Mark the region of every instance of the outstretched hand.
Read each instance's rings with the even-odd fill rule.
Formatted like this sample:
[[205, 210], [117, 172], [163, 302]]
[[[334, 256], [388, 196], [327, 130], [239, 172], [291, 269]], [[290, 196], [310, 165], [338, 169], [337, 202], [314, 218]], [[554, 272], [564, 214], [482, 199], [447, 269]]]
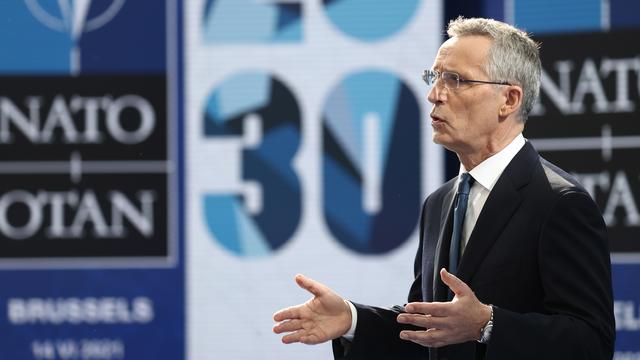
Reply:
[[426, 329], [417, 331], [403, 331], [399, 334], [402, 339], [414, 342], [424, 346], [437, 347], [470, 341], [479, 339], [481, 330], [491, 317], [491, 308], [479, 301], [468, 285], [454, 275], [442, 269], [440, 273], [441, 278], [454, 294], [453, 300], [449, 302], [418, 302], [407, 304], [405, 308], [406, 313], [398, 314], [397, 321], [401, 323], [414, 325]]
[[313, 298], [302, 304], [283, 309], [275, 313], [273, 318], [278, 323], [272, 328], [276, 334], [289, 333], [281, 338], [284, 344], [299, 342], [306, 344], [317, 344], [337, 338], [345, 334], [351, 326], [351, 309], [344, 299], [331, 289], [320, 283], [302, 275], [296, 275], [295, 280], [298, 285], [312, 294]]

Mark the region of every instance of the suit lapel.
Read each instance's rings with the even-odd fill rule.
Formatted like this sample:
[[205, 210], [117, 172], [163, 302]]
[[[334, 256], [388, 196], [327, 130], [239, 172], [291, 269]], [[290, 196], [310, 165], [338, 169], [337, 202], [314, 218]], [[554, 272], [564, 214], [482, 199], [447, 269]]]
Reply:
[[470, 281], [472, 276], [480, 265], [509, 220], [520, 204], [521, 200], [519, 193], [509, 183], [498, 188], [494, 187], [483, 208], [469, 239], [468, 244], [463, 254], [458, 273], [458, 277], [466, 283]]
[[532, 170], [539, 161], [539, 156], [528, 141], [514, 158], [501, 175], [488, 197], [472, 232], [460, 263], [458, 277], [468, 284], [478, 268], [522, 201], [519, 189], [529, 183]]
[[447, 289], [442, 282], [439, 275], [440, 268], [448, 267], [448, 257], [451, 238], [452, 226], [452, 221], [453, 213], [452, 209], [455, 196], [455, 186], [456, 182], [452, 181], [451, 188], [444, 197], [442, 204], [444, 210], [441, 214], [440, 228], [438, 240], [435, 251], [433, 274], [433, 301], [439, 301], [446, 300], [447, 296]]

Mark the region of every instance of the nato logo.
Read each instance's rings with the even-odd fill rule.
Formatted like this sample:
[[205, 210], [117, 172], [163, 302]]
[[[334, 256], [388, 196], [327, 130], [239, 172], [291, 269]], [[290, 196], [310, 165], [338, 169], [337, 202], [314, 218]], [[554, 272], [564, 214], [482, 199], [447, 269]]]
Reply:
[[[165, 69], [165, 6], [145, 7], [141, 2], [120, 0], [95, 1], [87, 0], [25, 0], [1, 2], [0, 8], [3, 18], [0, 22], [0, 41], [3, 45], [3, 55], [0, 59], [0, 72], [6, 74], [70, 74], [74, 75], [89, 74], [163, 73]], [[144, 18], [144, 27], [140, 22]]]

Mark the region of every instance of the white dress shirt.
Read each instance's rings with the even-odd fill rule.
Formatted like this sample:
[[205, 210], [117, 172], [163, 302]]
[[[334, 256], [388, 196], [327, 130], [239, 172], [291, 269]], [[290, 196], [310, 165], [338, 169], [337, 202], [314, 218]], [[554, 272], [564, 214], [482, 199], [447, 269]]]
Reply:
[[[492, 189], [504, 170], [515, 156], [527, 142], [521, 133], [512, 140], [510, 144], [497, 153], [486, 159], [468, 172], [475, 180], [470, 190], [469, 200], [462, 231], [461, 247], [463, 251], [483, 207]], [[352, 341], [354, 336], [357, 322], [357, 312], [354, 305], [351, 302], [347, 301], [351, 311], [352, 319], [351, 329], [343, 336], [347, 341]], [[459, 174], [467, 171], [461, 163]], [[459, 175], [454, 187], [456, 189], [460, 180]]]
[[[467, 209], [462, 230], [461, 247], [463, 252], [477, 220], [484, 205], [490, 193], [498, 179], [502, 174], [504, 170], [515, 156], [525, 144], [525, 140], [522, 134], [519, 134], [512, 142], [500, 151], [485, 160], [472, 169], [469, 173], [475, 181], [470, 191]], [[461, 174], [467, 171], [462, 164], [460, 166], [459, 175], [454, 188], [457, 188]]]

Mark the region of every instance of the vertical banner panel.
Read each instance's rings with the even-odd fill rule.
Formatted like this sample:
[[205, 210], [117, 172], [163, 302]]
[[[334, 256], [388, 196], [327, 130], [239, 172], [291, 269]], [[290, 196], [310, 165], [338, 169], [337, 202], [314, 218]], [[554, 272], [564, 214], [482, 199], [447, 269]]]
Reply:
[[613, 268], [615, 296], [614, 309], [616, 320], [616, 329], [617, 333], [616, 342], [616, 358], [621, 359], [636, 359], [640, 358], [639, 344], [640, 332], [640, 288], [637, 286], [640, 275], [640, 266], [633, 264], [614, 264]]
[[175, 109], [177, 78], [176, 60], [177, 5], [173, 0], [150, 6], [145, 2], [121, 0], [101, 1], [59, 1], [25, 0], [1, 3], [0, 36], [4, 54], [0, 58], [0, 201], [0, 299], [3, 311], [0, 320], [0, 359], [181, 359], [184, 353], [183, 277], [178, 228], [177, 120]]
[[640, 267], [640, 170], [638, 163], [640, 152], [640, 55], [636, 47], [630, 46], [640, 35], [639, 31], [614, 31], [616, 32], [541, 37], [543, 68], [541, 98], [527, 124], [525, 134], [545, 158], [576, 175], [600, 207], [607, 225], [614, 266], [613, 277], [618, 340], [616, 346], [617, 356], [621, 358], [640, 358], [640, 328], [635, 325], [638, 321], [638, 304], [640, 300], [634, 275]]
[[430, 66], [441, 41], [442, 27], [440, 1], [375, 2], [358, 0], [300, 1], [201, 0], [185, 2], [185, 74], [187, 213], [187, 322], [189, 359], [239, 358], [322, 359], [331, 357], [331, 346], [284, 346], [272, 331], [272, 314], [280, 308], [305, 301], [310, 296], [295, 286], [293, 278], [298, 271], [325, 283], [349, 299], [384, 306], [403, 303], [413, 278], [412, 265], [417, 245], [420, 208], [425, 195], [442, 182], [442, 151], [431, 143], [426, 90], [419, 75]]

